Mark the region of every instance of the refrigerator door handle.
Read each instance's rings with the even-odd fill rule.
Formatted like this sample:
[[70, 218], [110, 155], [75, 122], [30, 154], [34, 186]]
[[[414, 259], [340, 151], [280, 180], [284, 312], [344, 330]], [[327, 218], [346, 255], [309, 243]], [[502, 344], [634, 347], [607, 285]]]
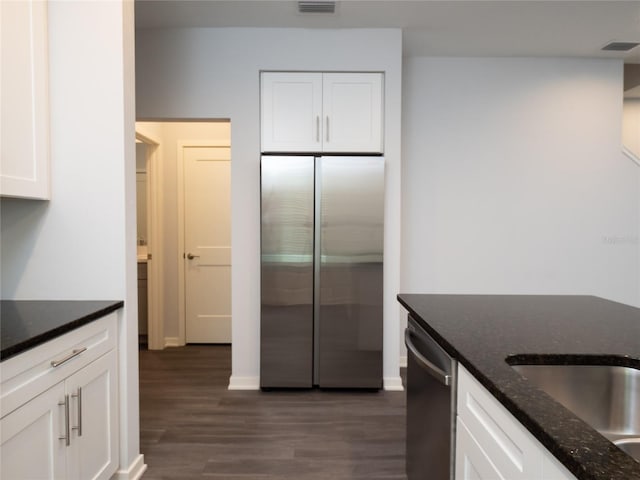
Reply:
[[314, 351], [313, 360], [313, 384], [318, 386], [319, 380], [319, 363], [320, 341], [320, 324], [321, 320], [320, 313], [320, 277], [321, 255], [321, 192], [322, 194], [321, 184], [322, 174], [321, 176], [322, 159], [316, 156], [315, 161], [314, 219], [315, 219], [313, 262], [314, 267], [313, 290], [313, 315], [314, 319], [313, 328], [313, 345]]

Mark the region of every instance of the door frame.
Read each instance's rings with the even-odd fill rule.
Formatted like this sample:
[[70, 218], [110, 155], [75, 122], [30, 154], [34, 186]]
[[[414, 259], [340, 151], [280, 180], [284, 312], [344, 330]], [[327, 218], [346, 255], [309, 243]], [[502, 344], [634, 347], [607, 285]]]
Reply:
[[185, 248], [185, 222], [184, 207], [185, 209], [184, 168], [185, 164], [184, 157], [184, 153], [186, 148], [211, 147], [231, 147], [230, 140], [223, 141], [214, 139], [207, 140], [178, 140], [177, 145], [177, 197], [178, 203], [177, 207], [178, 221], [178, 325], [179, 329], [178, 334], [178, 344], [182, 346], [186, 344], [186, 304], [184, 260], [186, 255]]
[[149, 350], [160, 350], [165, 348], [164, 328], [163, 285], [163, 248], [162, 231], [163, 227], [162, 192], [162, 166], [159, 141], [135, 131], [136, 139], [147, 145], [146, 154], [147, 186], [147, 218], [148, 252], [151, 256], [151, 262], [147, 261], [147, 267], [148, 287], [147, 291], [148, 311], [147, 327], [148, 345]]

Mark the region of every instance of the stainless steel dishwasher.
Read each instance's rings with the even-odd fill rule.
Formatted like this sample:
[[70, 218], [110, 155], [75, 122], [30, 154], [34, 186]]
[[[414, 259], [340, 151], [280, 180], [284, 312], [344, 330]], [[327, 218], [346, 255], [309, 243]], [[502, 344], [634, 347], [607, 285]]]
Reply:
[[406, 461], [406, 471], [408, 480], [449, 480], [454, 478], [456, 392], [457, 362], [447, 354], [427, 332], [409, 314], [407, 327], [405, 331], [405, 342], [408, 351], [406, 392], [407, 396]]

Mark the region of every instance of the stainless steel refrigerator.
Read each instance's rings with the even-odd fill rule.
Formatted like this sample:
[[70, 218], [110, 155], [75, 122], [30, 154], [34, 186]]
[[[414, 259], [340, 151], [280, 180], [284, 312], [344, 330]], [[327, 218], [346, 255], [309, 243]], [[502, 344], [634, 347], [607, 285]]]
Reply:
[[262, 156], [261, 164], [261, 388], [300, 388], [316, 386], [331, 388], [382, 388], [382, 335], [384, 179], [384, 158], [377, 156]]

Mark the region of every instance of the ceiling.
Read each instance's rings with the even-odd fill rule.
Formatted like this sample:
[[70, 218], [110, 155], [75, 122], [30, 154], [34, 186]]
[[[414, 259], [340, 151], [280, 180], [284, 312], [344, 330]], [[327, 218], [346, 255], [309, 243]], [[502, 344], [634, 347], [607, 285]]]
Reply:
[[385, 0], [338, 0], [335, 14], [298, 14], [295, 0], [136, 0], [136, 28], [235, 27], [298, 28], [402, 28], [404, 56], [568, 56], [614, 58], [623, 58], [626, 63], [640, 63], [640, 46], [629, 52], [605, 52], [600, 49], [611, 41], [640, 41], [640, 1], [567, 1], [553, 0], [537, 1]]

